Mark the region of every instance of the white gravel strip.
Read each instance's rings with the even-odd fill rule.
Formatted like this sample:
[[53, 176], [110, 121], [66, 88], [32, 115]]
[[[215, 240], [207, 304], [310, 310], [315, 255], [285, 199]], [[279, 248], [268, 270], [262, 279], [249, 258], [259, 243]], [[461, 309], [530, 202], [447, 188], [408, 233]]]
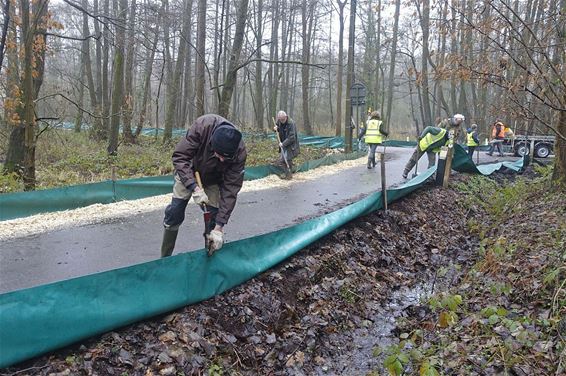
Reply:
[[[17, 238], [74, 227], [104, 222], [110, 219], [122, 218], [137, 213], [143, 213], [161, 209], [164, 210], [171, 200], [171, 194], [166, 194], [135, 200], [131, 200], [108, 204], [95, 204], [85, 207], [70, 210], [46, 213], [4, 221], [0, 221], [0, 241]], [[245, 181], [242, 188], [242, 192], [255, 191], [278, 187], [286, 187], [306, 181], [317, 179], [323, 176], [337, 173], [343, 170], [358, 166], [365, 166], [366, 156], [358, 159], [345, 161], [333, 165], [320, 167], [310, 171], [294, 174], [292, 180], [283, 180], [274, 175], [251, 181]]]

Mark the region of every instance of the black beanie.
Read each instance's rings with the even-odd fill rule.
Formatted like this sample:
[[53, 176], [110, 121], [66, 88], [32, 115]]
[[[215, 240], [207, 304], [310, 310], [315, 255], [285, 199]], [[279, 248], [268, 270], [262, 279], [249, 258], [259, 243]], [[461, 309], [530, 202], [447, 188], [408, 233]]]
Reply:
[[213, 150], [220, 155], [227, 158], [232, 158], [236, 153], [238, 149], [242, 136], [239, 130], [229, 125], [223, 124], [218, 127], [213, 133], [211, 141]]

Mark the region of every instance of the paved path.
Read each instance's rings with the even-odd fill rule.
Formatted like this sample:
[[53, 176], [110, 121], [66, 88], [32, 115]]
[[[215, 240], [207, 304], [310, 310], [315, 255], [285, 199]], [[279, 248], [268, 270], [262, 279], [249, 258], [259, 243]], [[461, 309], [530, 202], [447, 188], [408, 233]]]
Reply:
[[[119, 218], [103, 223], [66, 229], [5, 241], [0, 244], [0, 293], [149, 261], [159, 257], [162, 234], [163, 209], [135, 215], [131, 218]], [[284, 188], [275, 188], [241, 193], [229, 224], [225, 228], [227, 241], [232, 241], [269, 232], [289, 226], [310, 217], [317, 216], [336, 209], [381, 188], [379, 169], [368, 170], [363, 164], [313, 180], [298, 181]], [[202, 215], [196, 204], [188, 206], [186, 218], [180, 230], [175, 253], [189, 251], [203, 248], [202, 225]], [[387, 148], [387, 186], [400, 183], [402, 170], [412, 152], [411, 148]], [[480, 161], [488, 162], [496, 160], [482, 153]], [[427, 158], [422, 158], [419, 167], [424, 171]]]

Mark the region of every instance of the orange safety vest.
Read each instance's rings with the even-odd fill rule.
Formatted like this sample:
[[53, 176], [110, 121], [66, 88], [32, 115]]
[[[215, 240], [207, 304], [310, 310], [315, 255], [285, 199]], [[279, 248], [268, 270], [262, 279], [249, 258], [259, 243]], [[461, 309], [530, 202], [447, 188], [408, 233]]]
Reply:
[[[492, 138], [497, 139], [501, 139], [505, 138], [505, 126], [501, 123], [496, 123], [493, 127], [492, 134]], [[499, 130], [498, 132], [497, 125], [499, 125]]]

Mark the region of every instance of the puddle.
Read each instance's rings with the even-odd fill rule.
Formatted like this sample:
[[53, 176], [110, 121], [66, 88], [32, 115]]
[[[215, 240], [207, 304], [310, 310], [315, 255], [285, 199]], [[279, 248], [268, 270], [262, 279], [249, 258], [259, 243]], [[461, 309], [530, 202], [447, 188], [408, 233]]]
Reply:
[[363, 320], [361, 327], [344, 334], [333, 336], [329, 340], [342, 352], [333, 357], [332, 363], [316, 367], [316, 375], [364, 375], [372, 371], [378, 370], [381, 374], [386, 372], [383, 367], [383, 361], [388, 354], [383, 353], [376, 357], [372, 353], [377, 346], [383, 350], [399, 341], [398, 336], [392, 332], [396, 327], [396, 321], [400, 316], [404, 316], [406, 308], [412, 305], [418, 305], [429, 297], [433, 288], [432, 283], [419, 284], [412, 288], [402, 288], [393, 292], [390, 298], [383, 304], [374, 303], [371, 308], [377, 313], [368, 320]]

